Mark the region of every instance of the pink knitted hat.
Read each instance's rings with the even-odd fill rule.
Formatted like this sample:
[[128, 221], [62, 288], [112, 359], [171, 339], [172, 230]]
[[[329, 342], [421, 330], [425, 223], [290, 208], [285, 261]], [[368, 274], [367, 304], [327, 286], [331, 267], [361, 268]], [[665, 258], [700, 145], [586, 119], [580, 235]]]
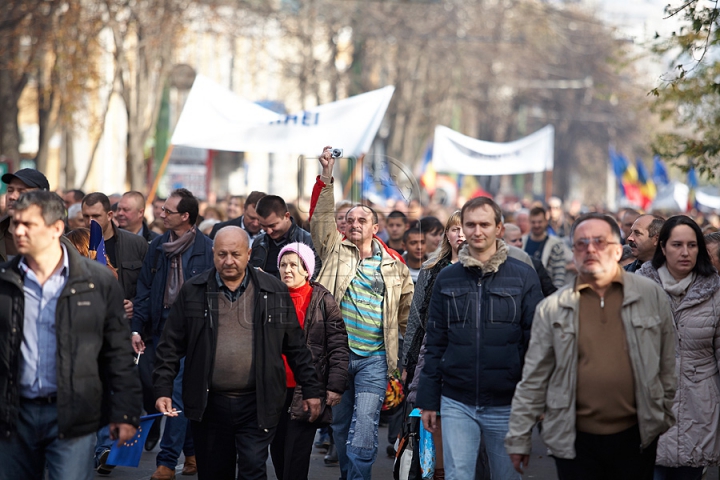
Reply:
[[291, 243], [282, 248], [278, 255], [277, 264], [280, 269], [280, 262], [284, 254], [290, 252], [296, 253], [303, 263], [305, 268], [308, 273], [308, 277], [312, 279], [315, 266], [315, 255], [311, 247], [303, 243], [295, 242], [296, 243]]

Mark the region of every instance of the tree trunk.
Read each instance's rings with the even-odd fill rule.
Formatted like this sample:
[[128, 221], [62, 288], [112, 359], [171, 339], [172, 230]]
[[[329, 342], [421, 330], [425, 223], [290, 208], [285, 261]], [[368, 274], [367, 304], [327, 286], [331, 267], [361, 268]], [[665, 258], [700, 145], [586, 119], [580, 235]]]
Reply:
[[12, 169], [17, 169], [19, 163], [20, 155], [19, 149], [20, 143], [20, 136], [18, 124], [18, 97], [12, 77], [11, 71], [0, 66], [0, 154], [13, 160]]

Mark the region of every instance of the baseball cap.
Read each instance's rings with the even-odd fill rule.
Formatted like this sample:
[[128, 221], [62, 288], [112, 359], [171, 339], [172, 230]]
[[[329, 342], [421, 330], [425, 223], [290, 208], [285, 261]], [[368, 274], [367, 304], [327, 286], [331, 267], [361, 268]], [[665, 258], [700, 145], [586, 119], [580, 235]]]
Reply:
[[21, 181], [29, 187], [34, 188], [38, 188], [44, 190], [49, 190], [49, 183], [45, 175], [35, 169], [25, 168], [13, 173], [7, 173], [3, 175], [1, 179], [3, 183], [8, 184], [13, 180], [17, 179]]

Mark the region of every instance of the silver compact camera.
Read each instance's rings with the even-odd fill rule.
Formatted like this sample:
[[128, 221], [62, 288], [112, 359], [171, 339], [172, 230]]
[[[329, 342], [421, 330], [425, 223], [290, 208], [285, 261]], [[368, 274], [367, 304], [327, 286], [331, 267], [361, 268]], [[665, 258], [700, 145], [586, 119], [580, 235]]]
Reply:
[[339, 158], [343, 157], [343, 149], [333, 148], [331, 151], [331, 156], [336, 159]]

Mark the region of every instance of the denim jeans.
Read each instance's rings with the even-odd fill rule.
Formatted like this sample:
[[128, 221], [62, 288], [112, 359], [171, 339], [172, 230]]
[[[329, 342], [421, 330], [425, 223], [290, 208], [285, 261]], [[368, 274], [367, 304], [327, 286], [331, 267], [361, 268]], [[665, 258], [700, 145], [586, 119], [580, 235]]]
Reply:
[[46, 466], [48, 470], [50, 480], [62, 480], [67, 479], [90, 480], [94, 479], [93, 458], [93, 447], [95, 443], [95, 433], [68, 439], [60, 439], [58, 435], [57, 414], [57, 404], [38, 405], [25, 401], [20, 401], [17, 431], [9, 437], [0, 437], [0, 480], [43, 480]]
[[444, 464], [446, 479], [451, 480], [465, 480], [475, 478], [476, 465], [482, 435], [485, 441], [491, 475], [492, 479], [509, 480], [520, 480], [520, 474], [515, 471], [504, 446], [504, 439], [508, 431], [508, 425], [511, 406], [478, 407], [464, 404], [442, 395], [441, 400], [441, 417], [443, 436]]
[[367, 480], [371, 478], [372, 467], [377, 457], [378, 445], [378, 430], [380, 414], [387, 386], [387, 363], [385, 355], [362, 357], [351, 352], [348, 370], [350, 387], [343, 395], [340, 403], [332, 408], [333, 418], [332, 429], [341, 470], [341, 478], [351, 480]]
[[95, 456], [95, 467], [99, 466], [99, 459], [103, 452], [112, 448], [113, 440], [110, 438], [109, 425], [105, 425], [99, 429], [96, 435]]
[[[156, 460], [157, 467], [162, 465], [174, 470], [177, 465], [180, 454], [183, 451], [186, 457], [195, 455], [193, 439], [190, 429], [190, 423], [185, 416], [183, 412], [176, 417], [167, 417], [165, 427], [162, 438], [160, 442], [160, 450], [157, 455]], [[173, 388], [172, 401], [173, 407], [179, 410], [183, 410], [182, 391], [182, 386], [185, 358], [181, 358], [180, 367], [173, 384]]]

